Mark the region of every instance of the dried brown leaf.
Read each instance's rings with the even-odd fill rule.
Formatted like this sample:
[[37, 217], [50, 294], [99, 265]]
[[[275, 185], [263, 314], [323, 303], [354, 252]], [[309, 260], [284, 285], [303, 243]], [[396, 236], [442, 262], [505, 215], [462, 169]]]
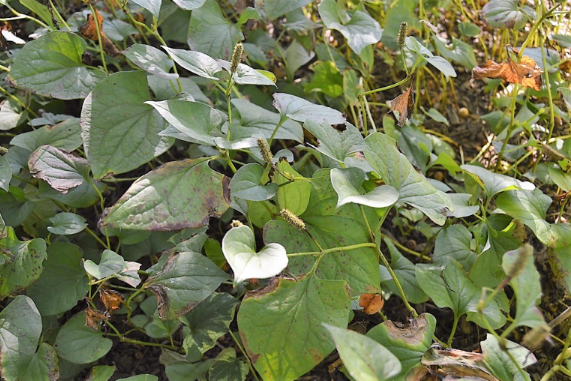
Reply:
[[518, 83], [524, 86], [532, 88], [538, 91], [541, 89], [542, 79], [541, 74], [542, 72], [533, 59], [527, 56], [523, 56], [518, 64], [508, 57], [508, 63], [497, 63], [489, 59], [484, 66], [477, 66], [472, 71], [472, 79], [493, 78], [500, 78], [512, 83]]
[[101, 36], [101, 40], [104, 51], [111, 56], [115, 57], [121, 53], [119, 51], [112, 42], [103, 32], [102, 25], [103, 18], [96, 9], [95, 12], [97, 19], [97, 26], [95, 23], [93, 15], [89, 14], [85, 23], [79, 27], [79, 32], [83, 37], [97, 42], [99, 40], [97, 32], [97, 28], [99, 29], [99, 33]]
[[393, 112], [398, 112], [394, 114], [398, 119], [398, 126], [402, 127], [405, 124], [409, 114], [412, 113], [414, 106], [414, 101], [412, 91], [412, 85], [403, 93], [394, 99], [387, 102]]
[[380, 294], [367, 294], [365, 293], [360, 295], [359, 302], [359, 306], [362, 307], [365, 313], [370, 315], [378, 313], [382, 308], [384, 304], [384, 300]]

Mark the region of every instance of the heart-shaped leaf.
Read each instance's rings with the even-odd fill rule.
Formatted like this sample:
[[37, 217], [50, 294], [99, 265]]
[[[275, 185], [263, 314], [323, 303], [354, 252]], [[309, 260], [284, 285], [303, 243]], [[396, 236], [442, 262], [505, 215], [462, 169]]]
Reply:
[[364, 150], [363, 138], [358, 129], [347, 122], [345, 131], [339, 132], [328, 122], [324, 120], [319, 123], [311, 119], [306, 121], [304, 125], [305, 129], [315, 136], [319, 140], [319, 145], [316, 150], [333, 159], [342, 162], [352, 154]]
[[254, 251], [255, 243], [255, 239], [252, 230], [247, 226], [239, 226], [227, 232], [222, 241], [222, 250], [227, 261], [234, 272], [235, 284], [251, 278], [269, 278], [277, 275], [288, 265], [288, 260], [285, 248], [281, 245], [276, 243], [271, 243], [267, 245], [258, 252]]
[[161, 78], [169, 80], [173, 80], [179, 77], [177, 73], [169, 73], [170, 70], [174, 65], [173, 61], [164, 53], [158, 49], [148, 45], [140, 44], [133, 44], [122, 52], [129, 60], [142, 69], [149, 73]]
[[175, 49], [164, 46], [162, 46], [163, 48], [175, 62], [185, 69], [199, 76], [213, 80], [218, 80], [220, 79], [214, 75], [222, 70], [222, 68], [217, 61], [208, 55], [200, 52], [180, 49]]
[[97, 360], [109, 352], [113, 344], [111, 340], [103, 336], [103, 334], [85, 326], [85, 314], [79, 313], [66, 322], [61, 328], [55, 340], [54, 345], [58, 356], [74, 364], [86, 364]]
[[398, 192], [393, 187], [386, 185], [380, 186], [367, 193], [363, 194], [358, 190], [365, 179], [365, 173], [359, 168], [336, 169], [336, 168], [331, 170], [331, 181], [332, 185], [339, 197], [337, 207], [339, 207], [347, 203], [354, 203], [369, 206], [375, 208], [384, 208], [392, 205], [398, 200], [399, 196]]
[[301, 122], [305, 122], [310, 120], [319, 123], [325, 121], [330, 124], [342, 124], [346, 121], [341, 112], [328, 107], [314, 104], [302, 98], [292, 95], [284, 93], [274, 93], [273, 96], [274, 100], [273, 105], [280, 113], [282, 117], [286, 116], [294, 120]]
[[86, 220], [81, 216], [74, 213], [67, 213], [59, 213], [54, 217], [49, 219], [53, 226], [46, 227], [50, 233], [60, 235], [71, 235], [76, 234], [84, 230], [87, 226]]
[[261, 184], [261, 179], [265, 170], [259, 164], [251, 163], [240, 168], [233, 177], [230, 183], [230, 188], [232, 196], [252, 201], [261, 201], [270, 199], [278, 192], [278, 184], [272, 183], [265, 185]]
[[482, 9], [482, 14], [483, 16], [490, 26], [500, 28], [516, 29], [517, 30], [522, 28], [526, 23], [528, 18], [521, 8], [520, 9], [518, 0], [490, 0]]
[[461, 168], [476, 180], [486, 192], [490, 198], [499, 193], [506, 191], [519, 189], [528, 190], [532, 190], [536, 188], [532, 183], [525, 181], [521, 181], [511, 177], [495, 173], [481, 167], [466, 164], [461, 166]]

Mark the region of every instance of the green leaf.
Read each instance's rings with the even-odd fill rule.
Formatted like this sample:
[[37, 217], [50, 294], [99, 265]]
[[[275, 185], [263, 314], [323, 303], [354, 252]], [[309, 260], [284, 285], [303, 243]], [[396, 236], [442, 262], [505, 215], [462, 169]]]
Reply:
[[[237, 67], [236, 71], [232, 76], [233, 81], [237, 84], [244, 85], [270, 85], [275, 86], [276, 78], [274, 74], [270, 72], [263, 70], [258, 70], [251, 67], [245, 64], [239, 63]], [[229, 73], [231, 73], [231, 63], [227, 61], [223, 60], [217, 60], [220, 65]]]
[[186, 141], [199, 144], [214, 146], [214, 138], [223, 136], [220, 127], [223, 121], [221, 114], [216, 110], [209, 106], [202, 103], [183, 100], [158, 101], [160, 102], [149, 101], [145, 103], [154, 108], [169, 124], [183, 135], [179, 138]]
[[19, 2], [31, 11], [38, 15], [47, 25], [52, 25], [52, 17], [48, 8], [48, 7], [34, 0], [19, 0]]
[[277, 243], [271, 243], [265, 246], [258, 252], [255, 251], [255, 240], [254, 235], [249, 226], [245, 225], [233, 228], [226, 233], [222, 241], [222, 250], [227, 261], [234, 272], [234, 282], [238, 283], [251, 278], [259, 278], [263, 279], [272, 277], [278, 275], [288, 265], [288, 258], [285, 250], [283, 246]]
[[[503, 381], [521, 380], [518, 367], [524, 368], [536, 362], [535, 356], [527, 349], [511, 341], [505, 339], [505, 346], [501, 345], [496, 338], [488, 332], [486, 340], [480, 343], [484, 357], [484, 361], [494, 376]], [[518, 366], [513, 363], [513, 359], [517, 362]]]
[[86, 160], [60, 150], [52, 146], [45, 145], [40, 147], [32, 153], [28, 162], [28, 166], [32, 175], [47, 182], [53, 188], [59, 192], [65, 194], [71, 189], [78, 187], [89, 177], [89, 164]]
[[243, 361], [236, 359], [236, 352], [234, 348], [225, 348], [216, 358], [209, 372], [209, 380], [214, 381], [245, 381], [249, 372], [248, 365]]
[[337, 97], [343, 94], [343, 77], [338, 69], [332, 61], [326, 61], [322, 62], [318, 62], [310, 67], [314, 71], [314, 75], [311, 81], [304, 85], [304, 90], [307, 92], [321, 92], [333, 98]]
[[0, 189], [7, 191], [5, 192], [9, 192], [9, 185], [12, 178], [12, 170], [10, 164], [4, 156], [0, 156]]
[[475, 24], [468, 22], [462, 22], [458, 24], [458, 28], [460, 32], [463, 36], [470, 37], [474, 37], [480, 34], [480, 28]]
[[16, 238], [11, 228], [8, 236], [0, 241], [0, 245], [7, 260], [0, 268], [0, 301], [13, 293], [21, 290], [27, 287], [39, 278], [43, 270], [43, 262], [47, 257], [45, 240], [38, 238], [27, 241], [21, 242]]
[[97, 180], [111, 173], [117, 174], [127, 172], [136, 168], [166, 151], [173, 144], [174, 139], [157, 135], [166, 127], [166, 123], [156, 111], [150, 106], [143, 103], [149, 99], [149, 93], [145, 72], [120, 72], [112, 75], [99, 83], [93, 90], [90, 96], [85, 100], [82, 111], [82, 134], [85, 150], [94, 176]]
[[414, 37], [406, 37], [406, 46], [410, 51], [415, 53], [424, 60], [426, 61], [443, 73], [446, 77], [456, 77], [456, 73], [451, 64], [443, 58], [438, 56], [435, 56]]
[[469, 270], [476, 259], [476, 254], [471, 249], [471, 243], [472, 235], [470, 232], [464, 225], [456, 224], [447, 227], [441, 230], [437, 236], [433, 256], [433, 263], [437, 266], [445, 266], [450, 258], [452, 258], [459, 262], [467, 270]]
[[525, 181], [523, 182], [514, 178], [492, 172], [484, 168], [471, 165], [462, 165], [461, 168], [475, 180], [486, 192], [489, 198], [490, 198], [499, 193], [516, 189], [529, 190], [535, 189], [535, 187], [532, 183]]
[[175, 73], [169, 73], [170, 70], [174, 65], [171, 59], [164, 53], [158, 49], [148, 45], [140, 44], [133, 44], [122, 52], [129, 60], [142, 69], [149, 73], [161, 78], [169, 80], [173, 80], [179, 77], [179, 75]]
[[199, 8], [204, 4], [206, 0], [174, 0], [175, 3], [181, 8], [187, 10], [193, 10]]
[[[445, 41], [442, 41], [438, 36], [434, 36], [433, 40], [435, 43], [439, 53], [444, 57], [453, 61], [465, 67], [469, 70], [471, 70], [477, 65], [477, 61], [472, 46], [456, 38], [452, 38], [452, 42], [451, 46], [447, 46]], [[479, 34], [479, 28], [478, 31]]]
[[108, 381], [112, 376], [115, 371], [115, 366], [97, 365], [99, 366], [94, 366], [91, 370], [88, 376], [90, 381]]
[[[239, 120], [239, 125], [231, 125], [232, 137], [235, 139], [242, 139], [254, 136], [258, 136], [270, 139], [280, 121], [280, 115], [265, 109], [252, 103], [245, 99], [241, 99], [235, 98], [230, 101], [239, 113], [237, 115], [233, 114], [233, 120]], [[287, 120], [282, 123], [273, 137], [276, 139], [290, 139], [302, 143], [304, 139], [303, 134], [303, 130], [300, 124], [293, 120]]]
[[104, 250], [101, 255], [101, 259], [99, 265], [90, 260], [86, 260], [84, 264], [85, 271], [97, 279], [102, 279], [116, 276], [118, 274], [124, 270], [126, 270], [128, 266], [126, 261], [123, 258], [123, 257], [110, 250]]
[[[98, 194], [89, 182], [84, 182], [79, 186], [70, 190], [70, 191], [65, 194], [58, 192], [46, 183], [42, 181], [39, 185], [38, 193], [37, 194], [39, 198], [48, 198], [60, 202], [65, 205], [75, 208], [85, 208], [92, 205], [99, 200]], [[98, 182], [93, 183], [101, 194], [105, 189], [105, 184]]]
[[0, 364], [2, 367], [2, 376], [7, 381], [13, 381], [22, 380], [21, 375], [25, 372], [28, 365], [35, 353], [42, 330], [42, 325], [41, 316], [32, 300], [28, 296], [19, 295], [0, 312], [0, 347], [2, 355], [0, 359]]
[[45, 267], [39, 279], [27, 289], [27, 295], [33, 299], [38, 309], [42, 315], [47, 316], [57, 315], [67, 311], [74, 307], [88, 292], [88, 278], [81, 264], [82, 262], [83, 253], [79, 246], [68, 243], [54, 242], [47, 248], [48, 258], [44, 265]]
[[236, 307], [238, 302], [235, 298], [226, 293], [213, 293], [195, 307], [183, 317], [179, 319], [190, 329], [190, 333], [184, 339], [183, 346], [188, 356], [194, 356], [201, 358], [203, 353], [214, 347], [218, 339], [227, 333], [231, 322], [233, 321]]
[[505, 277], [505, 274], [501, 266], [503, 254], [511, 250], [514, 250], [520, 247], [521, 243], [514, 238], [511, 233], [500, 231], [498, 232], [490, 230], [488, 236], [489, 248], [480, 254], [470, 270], [470, 277], [478, 288], [485, 287], [496, 288]]
[[85, 98], [94, 86], [105, 77], [105, 73], [99, 70], [87, 68], [82, 62], [82, 55], [86, 48], [86, 43], [82, 38], [72, 33], [64, 32], [51, 32], [35, 40], [27, 43], [16, 57], [11, 67], [10, 75], [16, 83], [19, 88], [30, 90], [40, 95], [61, 99], [70, 99]]
[[563, 171], [558, 167], [548, 166], [548, 172], [550, 177], [556, 185], [562, 189], [563, 191], [567, 192], [571, 190], [571, 174]]
[[34, 380], [51, 381], [59, 378], [58, 357], [53, 347], [46, 343], [41, 343], [36, 353], [32, 357], [24, 369], [20, 376], [20, 380]]
[[78, 148], [83, 144], [81, 137], [80, 119], [71, 117], [53, 126], [45, 126], [33, 131], [19, 134], [10, 141], [10, 144], [20, 147], [32, 152], [43, 145], [48, 145], [69, 152], [73, 151]]
[[[511, 324], [511, 327], [526, 326], [533, 328], [539, 325], [546, 325], [545, 321], [541, 312], [537, 307], [541, 301], [542, 292], [541, 287], [540, 276], [533, 262], [533, 249], [530, 245], [525, 245], [516, 250], [513, 250], [504, 254], [503, 259], [502, 266], [507, 275], [515, 272], [509, 269], [520, 268], [519, 273], [511, 279], [509, 284], [513, 289], [515, 293], [517, 304], [516, 314], [514, 320]], [[529, 251], [529, 254], [524, 255], [522, 251]]]
[[197, 304], [205, 299], [224, 281], [228, 280], [228, 275], [217, 267], [213, 262], [201, 254], [190, 252], [184, 252], [169, 257], [160, 272], [147, 280], [143, 287], [151, 290], [158, 298], [159, 317], [164, 320], [170, 320], [184, 315]]
[[245, 38], [239, 29], [225, 18], [222, 13], [219, 6], [215, 0], [207, 0], [200, 8], [193, 11], [189, 27], [188, 44], [191, 49], [204, 53], [213, 58], [230, 59], [235, 44]]
[[379, 24], [373, 18], [363, 11], [355, 11], [348, 14], [343, 11], [344, 14], [340, 15], [337, 3], [333, 0], [323, 0], [319, 6], [319, 13], [323, 22], [327, 28], [337, 30], [345, 37], [350, 48], [357, 54], [361, 54], [361, 51], [367, 46], [379, 42], [382, 36], [382, 30]]
[[333, 187], [339, 196], [337, 206], [337, 208], [347, 203], [354, 203], [369, 206], [375, 208], [383, 208], [391, 206], [398, 200], [399, 194], [393, 187], [386, 185], [379, 186], [367, 193], [363, 194], [359, 190], [365, 179], [365, 173], [359, 168], [336, 169], [336, 168], [331, 170], [331, 182]]
[[445, 125], [449, 126], [449, 123], [445, 116], [443, 115], [437, 110], [433, 108], [430, 108], [425, 114], [429, 116], [429, 117], [438, 122], [445, 124]]
[[303, 45], [296, 40], [295, 39], [285, 51], [284, 56], [284, 60], [286, 67], [287, 77], [289, 81], [293, 81], [295, 73], [298, 69], [306, 64], [313, 59], [316, 53], [312, 51], [308, 52]]
[[406, 158], [406, 157], [397, 150], [394, 140], [386, 135], [378, 133], [374, 133], [365, 139], [365, 156], [369, 163], [387, 184], [395, 188], [399, 193], [399, 201], [406, 203], [420, 210], [434, 222], [442, 226], [446, 220], [447, 211], [453, 211], [454, 209], [452, 202], [448, 196], [443, 192], [436, 189], [423, 175], [418, 173]]
[[208, 359], [200, 362], [191, 363], [184, 361], [173, 362], [165, 365], [165, 371], [167, 375], [169, 381], [188, 381], [189, 379], [202, 381], [207, 380], [206, 373], [211, 369], [214, 359]]
[[5, 131], [10, 130], [18, 126], [22, 121], [22, 117], [25, 116], [22, 112], [22, 107], [14, 101], [9, 99], [0, 104], [0, 130]]
[[113, 341], [103, 336], [103, 333], [97, 332], [90, 328], [85, 326], [85, 318], [84, 313], [79, 313], [74, 316], [62, 326], [55, 340], [54, 345], [58, 356], [74, 364], [85, 364], [93, 362], [106, 355], [112, 347]]
[[158, 19], [159, 17], [160, 10], [161, 6], [161, 0], [129, 0], [129, 1], [142, 7], [149, 11], [154, 17]]
[[175, 62], [185, 69], [199, 76], [214, 80], [218, 80], [220, 79], [214, 75], [222, 70], [222, 68], [218, 62], [208, 55], [197, 51], [191, 51], [180, 49], [173, 49], [166, 46], [162, 46], [163, 48]]
[[127, 229], [164, 231], [178, 230], [186, 228], [194, 228], [207, 225], [210, 217], [220, 217], [228, 208], [230, 203], [228, 192], [229, 179], [223, 175], [210, 169], [208, 162], [203, 159], [188, 159], [183, 161], [170, 162], [148, 173], [135, 181], [118, 202], [109, 209], [103, 219], [105, 225], [112, 227]]
[[422, 356], [431, 346], [436, 324], [436, 319], [430, 314], [426, 313], [420, 315], [412, 320], [408, 326], [402, 327], [389, 320], [374, 327], [367, 333], [367, 336], [381, 344], [394, 355], [397, 357], [401, 364], [401, 371], [393, 380], [403, 380], [412, 368], [419, 366]]
[[255, 163], [251, 163], [240, 168], [233, 177], [230, 183], [230, 188], [233, 197], [238, 197], [246, 200], [255, 201], [261, 201], [270, 199], [278, 192], [278, 184], [272, 183], [265, 185], [260, 182], [264, 172], [264, 168]]
[[[330, 182], [330, 174], [328, 170], [322, 170], [315, 173], [312, 182], [314, 184], [306, 211], [300, 216], [305, 223], [307, 229], [324, 250], [334, 248], [360, 244], [370, 241], [370, 236], [363, 218], [363, 214], [358, 204], [347, 204], [337, 209], [336, 205], [338, 197]], [[323, 279], [332, 280], [345, 280], [349, 285], [353, 297], [363, 293], [380, 293], [380, 275], [378, 269], [378, 261], [376, 251], [368, 246], [354, 250], [340, 251], [329, 253], [321, 259], [316, 274]], [[276, 242], [282, 244], [288, 253], [306, 252], [319, 250], [308, 234], [297, 230], [282, 220], [274, 220], [267, 223], [264, 227], [264, 243]], [[288, 267], [289, 271], [296, 275], [306, 274], [311, 270], [315, 262], [315, 258], [308, 256], [290, 257]], [[379, 219], [373, 209], [366, 207], [362, 207], [370, 226], [374, 226], [378, 223]]]
[[299, 179], [303, 177], [293, 169], [287, 161], [282, 159], [278, 162], [276, 166], [279, 171], [274, 172], [274, 183], [278, 184], [277, 198], [279, 209], [287, 209], [296, 215], [300, 215], [304, 213], [308, 206], [312, 187], [311, 183], [306, 180], [299, 180], [291, 181], [281, 174], [288, 174]]
[[338, 132], [330, 123], [325, 120], [318, 123], [312, 119], [308, 119], [304, 125], [306, 130], [313, 134], [318, 140], [319, 146], [314, 148], [326, 156], [336, 160], [343, 162], [355, 152], [363, 151], [364, 147], [362, 135], [356, 127], [348, 123], [346, 125], [346, 129], [342, 132]]
[[48, 219], [54, 225], [47, 227], [47, 230], [53, 234], [60, 235], [71, 235], [76, 234], [84, 230], [87, 226], [86, 220], [81, 216], [74, 213], [67, 213], [64, 212], [56, 214], [53, 218]]
[[319, 123], [325, 121], [330, 124], [343, 124], [347, 121], [340, 112], [331, 108], [325, 106], [317, 105], [296, 96], [284, 93], [274, 93], [273, 96], [274, 100], [273, 105], [280, 113], [282, 117], [286, 116], [294, 120], [301, 122], [305, 122], [310, 120]]
[[563, 247], [571, 245], [571, 224], [567, 223], [557, 223], [551, 224], [545, 220], [547, 210], [552, 201], [550, 197], [542, 193], [538, 188], [532, 191], [526, 190], [505, 192], [498, 196], [496, 200], [497, 206], [505, 213], [514, 218], [518, 219], [531, 229], [540, 241], [544, 244], [550, 247], [555, 248]]
[[525, 26], [527, 20], [527, 16], [519, 6], [519, 0], [490, 0], [482, 9], [482, 14], [484, 18], [490, 26], [498, 28], [505, 28], [518, 30]]
[[[416, 279], [415, 266], [409, 259], [402, 255], [392, 242], [388, 239], [383, 239], [388, 248], [391, 255], [391, 267], [400, 283], [406, 297], [409, 302], [414, 303], [422, 303], [428, 300], [428, 297]], [[400, 292], [388, 270], [383, 266], [379, 266], [381, 277], [381, 287], [386, 287], [394, 294], [400, 297]]]
[[253, 364], [264, 380], [292, 381], [309, 371], [325, 358], [335, 347], [322, 323], [343, 327], [347, 325], [350, 309], [349, 291], [345, 282], [322, 280], [314, 276], [307, 276], [297, 280], [285, 279], [275, 279], [269, 286], [257, 292], [253, 291], [249, 292], [242, 302], [238, 315], [238, 324], [243, 343]]
[[290, 0], [286, 1], [278, 0], [264, 0], [264, 5], [267, 17], [271, 19], [275, 19], [289, 12], [293, 11], [310, 3], [311, 3], [311, 0]]
[[126, 378], [117, 379], [117, 381], [157, 381], [159, 380], [157, 376], [148, 374], [141, 374], [139, 375], [133, 376]]
[[239, 18], [237, 22], [238, 25], [241, 26], [250, 20], [254, 20], [256, 21], [260, 20], [261, 15], [257, 9], [252, 7], [246, 7], [241, 13]]
[[399, 359], [385, 347], [378, 342], [366, 336], [353, 331], [324, 324], [335, 342], [337, 350], [339, 354], [350, 374], [356, 381], [373, 381], [386, 380], [400, 373], [401, 371], [401, 365]]

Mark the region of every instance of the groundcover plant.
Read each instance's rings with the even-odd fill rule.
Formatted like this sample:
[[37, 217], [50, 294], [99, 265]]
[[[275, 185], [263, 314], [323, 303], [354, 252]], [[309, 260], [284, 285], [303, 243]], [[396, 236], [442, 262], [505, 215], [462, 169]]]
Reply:
[[567, 1], [473, 0], [163, 0], [0, 0], [1, 49], [0, 54], [0, 369], [4, 380], [266, 380], [554, 380], [571, 378], [571, 328], [569, 298], [571, 259], [571, 130], [571, 6]]

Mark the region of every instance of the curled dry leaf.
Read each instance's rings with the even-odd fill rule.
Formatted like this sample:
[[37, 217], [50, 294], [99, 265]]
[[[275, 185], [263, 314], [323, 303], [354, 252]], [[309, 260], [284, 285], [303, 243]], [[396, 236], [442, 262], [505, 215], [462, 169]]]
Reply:
[[361, 294], [359, 300], [359, 306], [362, 307], [365, 313], [370, 315], [375, 314], [381, 310], [384, 304], [384, 300], [380, 294]]
[[90, 328], [94, 330], [94, 331], [98, 331], [99, 327], [99, 322], [105, 320], [107, 320], [107, 316], [102, 312], [98, 310], [96, 310], [90, 307], [86, 307], [88, 308], [85, 311], [85, 326]]
[[481, 353], [467, 352], [455, 349], [442, 349], [430, 348], [422, 357], [421, 362], [427, 369], [430, 374], [443, 378], [449, 376], [467, 378], [476, 380], [495, 381], [500, 381], [489, 372], [485, 364], [484, 357]]
[[[532, 88], [538, 91], [541, 89], [542, 79], [541, 74], [542, 72], [533, 59], [527, 56], [523, 56], [519, 63], [514, 62], [508, 55], [508, 62], [499, 64], [489, 59], [484, 66], [477, 66], [472, 71], [472, 79], [493, 78], [500, 78], [512, 83], [518, 83], [524, 86]], [[514, 48], [514, 52], [517, 53], [517, 52]]]
[[412, 113], [414, 105], [414, 101], [412, 91], [412, 85], [403, 93], [394, 99], [387, 102], [391, 109], [395, 114], [398, 119], [398, 126], [402, 127], [406, 122], [409, 113]]
[[79, 31], [81, 35], [85, 38], [95, 41], [99, 41], [97, 31], [97, 27], [99, 30], [99, 34], [101, 35], [102, 45], [105, 52], [111, 56], [114, 57], [120, 54], [119, 50], [115, 46], [103, 31], [102, 26], [103, 17], [99, 13], [96, 9], [95, 12], [97, 19], [97, 26], [95, 23], [93, 15], [89, 14], [85, 23], [79, 27]]
[[117, 310], [120, 308], [124, 300], [123, 295], [116, 291], [108, 289], [102, 288], [99, 291], [101, 301], [102, 301], [105, 307], [106, 311], [109, 316], [113, 314]]

